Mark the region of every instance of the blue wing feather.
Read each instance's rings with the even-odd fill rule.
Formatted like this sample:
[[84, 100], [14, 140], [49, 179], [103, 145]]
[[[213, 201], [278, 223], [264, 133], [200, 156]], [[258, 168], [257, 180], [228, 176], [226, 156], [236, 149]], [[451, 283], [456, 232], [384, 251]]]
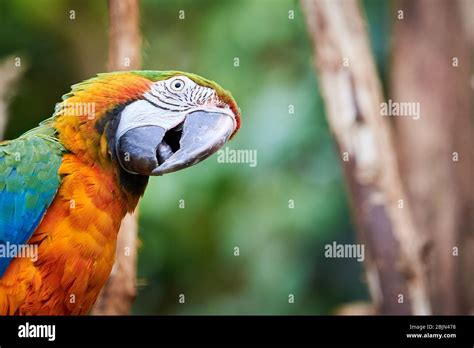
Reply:
[[38, 226], [55, 196], [60, 184], [58, 171], [62, 158], [63, 148], [54, 138], [33, 134], [10, 141], [0, 143], [0, 277], [4, 274], [12, 259], [10, 251], [11, 246], [17, 247], [27, 243], [31, 236]]

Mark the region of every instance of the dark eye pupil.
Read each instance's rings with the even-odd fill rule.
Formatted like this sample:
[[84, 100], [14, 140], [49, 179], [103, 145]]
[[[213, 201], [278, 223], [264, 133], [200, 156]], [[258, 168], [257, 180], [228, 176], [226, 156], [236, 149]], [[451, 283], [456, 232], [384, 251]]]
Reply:
[[175, 88], [180, 88], [181, 87], [181, 83], [180, 82], [176, 82], [175, 84]]

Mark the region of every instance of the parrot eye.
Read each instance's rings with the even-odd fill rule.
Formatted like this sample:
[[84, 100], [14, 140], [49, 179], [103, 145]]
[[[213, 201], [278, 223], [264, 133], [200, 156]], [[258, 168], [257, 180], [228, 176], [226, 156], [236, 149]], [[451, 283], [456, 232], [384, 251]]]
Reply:
[[184, 89], [185, 85], [185, 82], [183, 80], [179, 79], [176, 79], [172, 81], [170, 87], [171, 85], [171, 89], [175, 90], [173, 91], [178, 91], [178, 92]]

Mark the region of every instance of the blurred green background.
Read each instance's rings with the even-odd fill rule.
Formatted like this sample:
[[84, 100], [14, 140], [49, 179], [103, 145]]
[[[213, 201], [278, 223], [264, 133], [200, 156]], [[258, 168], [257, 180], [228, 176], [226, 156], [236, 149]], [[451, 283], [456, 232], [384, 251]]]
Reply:
[[[324, 245], [331, 242], [350, 243], [356, 242], [337, 151], [329, 132], [312, 65], [311, 48], [298, 1], [276, 0], [200, 1], [142, 0], [143, 68], [157, 70], [175, 69], [193, 72], [215, 80], [232, 92], [242, 111], [242, 128], [228, 148], [258, 150], [258, 165], [218, 163], [216, 154], [202, 164], [174, 174], [152, 179], [141, 204], [139, 262], [138, 266], [139, 290], [133, 313], [138, 314], [331, 314], [341, 304], [369, 299], [361, 265], [354, 259], [325, 259]], [[10, 118], [6, 138], [14, 138], [52, 114], [55, 105], [71, 85], [106, 70], [108, 17], [106, 1], [22, 0], [8, 1], [0, 0], [0, 60], [18, 56], [27, 68], [9, 109]], [[379, 68], [383, 74], [388, 37], [389, 9], [386, 1], [364, 1], [373, 46]], [[179, 294], [185, 294], [186, 304], [178, 303]], [[178, 19], [179, 10], [185, 10], [185, 20]], [[240, 248], [240, 256], [234, 256], [234, 247]], [[294, 294], [294, 304], [288, 301], [289, 294]], [[70, 10], [75, 11], [75, 20], [70, 19]], [[289, 200], [294, 200], [294, 209], [289, 209]], [[294, 11], [294, 19], [289, 19], [289, 11]], [[294, 114], [289, 113], [289, 105], [294, 106]], [[241, 64], [233, 66], [236, 56]], [[185, 208], [180, 208], [180, 200], [184, 200]]]

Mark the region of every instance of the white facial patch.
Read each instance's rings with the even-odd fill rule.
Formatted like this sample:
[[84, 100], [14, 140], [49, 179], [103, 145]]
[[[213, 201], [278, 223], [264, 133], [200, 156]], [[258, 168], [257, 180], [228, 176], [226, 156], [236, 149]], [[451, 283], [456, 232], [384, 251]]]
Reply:
[[214, 90], [210, 88], [201, 86], [197, 84], [186, 76], [176, 76], [166, 80], [156, 82], [152, 85], [150, 90], [144, 94], [145, 98], [157, 106], [166, 110], [175, 111], [180, 111], [189, 110], [206, 104], [213, 101], [218, 101], [218, 98]]
[[177, 112], [171, 112], [155, 106], [146, 100], [138, 100], [126, 106], [122, 112], [119, 125], [117, 131], [117, 139], [126, 132], [131, 129], [143, 126], [159, 126], [167, 130], [172, 129], [184, 121], [187, 111]]
[[187, 114], [191, 112], [200, 110], [210, 112], [226, 113], [231, 117], [234, 123], [234, 130], [236, 126], [236, 122], [234, 114], [227, 106], [222, 107], [215, 106], [219, 103], [219, 99], [215, 91], [211, 88], [201, 86], [185, 76], [179, 75], [171, 78], [153, 83], [149, 91], [143, 95], [144, 99], [136, 101], [126, 106], [122, 112], [120, 122], [117, 131], [117, 137], [119, 137], [129, 130], [137, 127], [146, 126], [159, 126], [167, 130], [174, 128], [185, 120]]

